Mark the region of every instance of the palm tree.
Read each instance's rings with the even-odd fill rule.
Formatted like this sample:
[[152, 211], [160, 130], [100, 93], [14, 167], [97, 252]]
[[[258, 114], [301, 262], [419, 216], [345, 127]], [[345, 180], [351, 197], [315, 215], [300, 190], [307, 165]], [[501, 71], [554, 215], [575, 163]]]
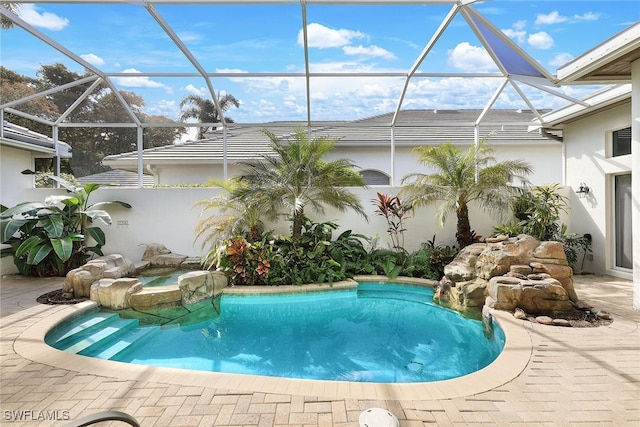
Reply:
[[294, 241], [300, 238], [305, 217], [305, 208], [309, 207], [319, 213], [324, 214], [323, 205], [329, 205], [343, 211], [349, 208], [354, 210], [366, 219], [367, 217], [357, 197], [346, 188], [354, 186], [365, 187], [365, 182], [362, 176], [353, 170], [355, 166], [348, 158], [329, 161], [322, 160], [323, 156], [334, 148], [336, 141], [323, 137], [315, 138], [310, 141], [305, 131], [299, 130], [294, 135], [292, 140], [279, 140], [276, 135], [268, 131], [263, 132], [270, 138], [270, 146], [276, 155], [262, 155], [260, 160], [241, 162], [239, 166], [244, 167], [244, 173], [239, 176], [240, 181], [245, 184], [235, 193], [235, 197], [245, 200], [251, 200], [253, 205], [261, 206], [264, 213], [271, 217], [276, 217], [283, 209], [287, 211], [292, 221], [292, 237]]
[[[195, 119], [201, 123], [212, 123], [219, 122], [220, 118], [217, 110], [212, 100], [201, 97], [197, 95], [188, 95], [181, 101], [180, 106], [182, 108], [189, 105], [187, 109], [181, 112], [179, 119], [184, 122], [189, 119]], [[227, 94], [218, 97], [218, 102], [221, 112], [226, 112], [231, 106], [240, 107], [240, 102], [232, 95]], [[203, 139], [205, 133], [210, 127], [200, 127], [198, 133], [198, 138]], [[229, 117], [225, 116], [225, 120], [230, 123], [235, 122]]]
[[[204, 200], [199, 201], [194, 205], [202, 208], [201, 213], [202, 218], [196, 228], [195, 240], [202, 239], [202, 248], [209, 247], [210, 249], [203, 259], [209, 269], [216, 262], [219, 243], [228, 239], [242, 235], [252, 242], [259, 241], [262, 236], [264, 225], [261, 219], [262, 215], [258, 207], [233, 197], [243, 184], [239, 179], [233, 178], [228, 180], [212, 180], [210, 183], [219, 187], [226, 193]], [[213, 210], [214, 214], [206, 215]]]
[[492, 150], [484, 138], [479, 144], [473, 146], [465, 153], [449, 142], [438, 146], [416, 147], [413, 151], [419, 158], [419, 162], [428, 167], [434, 168], [437, 172], [430, 174], [413, 173], [403, 178], [401, 194], [414, 206], [424, 205], [437, 201], [442, 201], [438, 208], [438, 220], [442, 227], [448, 214], [455, 210], [457, 217], [456, 239], [461, 249], [473, 242], [473, 234], [469, 220], [468, 203], [477, 201], [482, 209], [490, 213], [503, 215], [508, 210], [510, 200], [522, 190], [508, 183], [514, 178], [519, 178], [523, 183], [527, 182], [526, 177], [532, 170], [529, 164], [521, 160], [496, 162], [495, 158], [491, 156]]

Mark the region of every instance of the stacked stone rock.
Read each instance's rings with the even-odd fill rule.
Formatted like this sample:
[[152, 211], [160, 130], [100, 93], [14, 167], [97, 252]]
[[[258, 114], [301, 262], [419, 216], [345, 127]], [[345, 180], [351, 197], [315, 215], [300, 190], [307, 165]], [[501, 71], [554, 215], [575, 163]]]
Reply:
[[472, 309], [480, 309], [485, 305], [490, 308], [511, 311], [519, 308], [531, 314], [571, 311], [578, 300], [573, 284], [573, 271], [569, 266], [561, 243], [552, 241], [541, 242], [531, 236], [521, 235], [514, 238], [503, 236], [487, 239], [485, 243], [475, 243], [461, 250], [452, 263], [445, 267], [445, 275], [434, 297], [435, 301], [460, 311]]
[[143, 256], [143, 262], [137, 266], [121, 255], [117, 254], [100, 257], [90, 261], [81, 267], [70, 271], [66, 276], [63, 286], [63, 291], [73, 297], [88, 297], [104, 307], [116, 310], [127, 309], [146, 311], [191, 305], [219, 294], [223, 288], [227, 286], [227, 279], [223, 272], [196, 270], [180, 275], [176, 284], [145, 288], [137, 278], [130, 277], [140, 269], [150, 266], [155, 267], [170, 267], [186, 269], [199, 267], [201, 259], [173, 253], [161, 245], [149, 245]]

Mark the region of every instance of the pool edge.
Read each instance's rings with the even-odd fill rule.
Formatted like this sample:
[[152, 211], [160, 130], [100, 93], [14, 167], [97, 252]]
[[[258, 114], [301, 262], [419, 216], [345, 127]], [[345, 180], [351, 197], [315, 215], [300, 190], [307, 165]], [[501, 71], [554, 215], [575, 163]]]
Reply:
[[15, 339], [14, 346], [16, 353], [27, 359], [54, 367], [80, 373], [129, 380], [215, 388], [243, 392], [257, 392], [336, 398], [400, 400], [423, 400], [446, 399], [473, 395], [494, 389], [518, 377], [528, 364], [533, 350], [532, 341], [522, 321], [514, 318], [510, 313], [499, 311], [491, 312], [505, 333], [505, 347], [494, 362], [479, 371], [453, 379], [422, 383], [374, 383], [296, 379], [239, 374], [196, 371], [173, 368], [155, 367], [91, 358], [61, 351], [47, 345], [44, 340], [47, 333], [66, 318], [92, 309], [97, 305], [91, 301], [70, 306], [65, 306], [27, 328]]

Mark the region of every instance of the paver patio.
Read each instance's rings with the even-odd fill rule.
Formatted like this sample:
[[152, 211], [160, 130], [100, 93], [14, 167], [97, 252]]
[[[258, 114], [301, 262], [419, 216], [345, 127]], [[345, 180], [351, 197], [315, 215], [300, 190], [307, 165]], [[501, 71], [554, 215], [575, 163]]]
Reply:
[[[275, 388], [269, 391], [270, 378], [248, 379], [238, 376], [225, 376], [225, 382], [208, 383], [210, 376], [184, 372], [162, 377], [153, 370], [127, 369], [109, 362], [89, 360], [82, 366], [71, 364], [63, 358], [49, 357], [51, 351], [27, 332], [70, 309], [66, 306], [50, 306], [37, 304], [36, 297], [61, 286], [61, 278], [31, 279], [14, 276], [2, 276], [0, 288], [0, 425], [17, 426], [65, 425], [65, 421], [106, 410], [119, 410], [131, 414], [144, 426], [357, 426], [360, 412], [371, 407], [385, 407], [398, 418], [401, 426], [454, 425], [461, 426], [638, 426], [640, 421], [640, 312], [631, 310], [632, 282], [610, 276], [577, 276], [575, 285], [579, 298], [614, 315], [612, 325], [592, 328], [564, 328], [514, 321], [531, 341], [532, 347], [521, 374], [505, 383], [468, 396], [466, 392], [481, 389], [483, 384], [461, 381], [454, 397], [417, 396], [379, 399], [376, 393], [365, 399], [367, 384], [349, 383], [336, 388], [336, 397], [326, 397], [301, 383], [296, 392]], [[263, 380], [267, 387], [256, 383]]]

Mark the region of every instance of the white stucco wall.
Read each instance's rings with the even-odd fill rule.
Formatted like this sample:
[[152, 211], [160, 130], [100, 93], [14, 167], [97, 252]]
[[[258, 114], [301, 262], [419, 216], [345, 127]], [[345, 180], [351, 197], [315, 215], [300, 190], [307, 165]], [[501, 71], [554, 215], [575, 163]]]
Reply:
[[[176, 165], [154, 165], [151, 169], [156, 175], [156, 184], [165, 185], [203, 184], [207, 183], [210, 178], [217, 179], [224, 179], [224, 168], [222, 164], [201, 165], [185, 164], [178, 164]], [[227, 173], [229, 177], [237, 174], [238, 168], [234, 163], [227, 164]]]
[[[24, 200], [24, 193], [25, 189], [33, 187], [33, 176], [20, 174], [24, 169], [33, 169], [33, 160], [31, 152], [2, 145], [0, 147], [0, 170], [2, 174], [2, 179], [0, 179], [0, 204], [7, 207], [11, 207]], [[0, 260], [0, 274], [11, 274], [17, 272], [11, 257], [2, 257]]]
[[[197, 201], [213, 197], [217, 191], [210, 188], [163, 188], [145, 189], [104, 187], [91, 194], [90, 203], [118, 200], [132, 204], [131, 210], [115, 206], [107, 209], [113, 220], [112, 226], [101, 226], [105, 232], [107, 244], [103, 249], [105, 253], [119, 253], [135, 262], [140, 261], [147, 243], [162, 243], [174, 252], [194, 256], [201, 256], [206, 252], [201, 249], [201, 241], [194, 242], [195, 229], [200, 217], [200, 209], [192, 207]], [[354, 189], [369, 217], [369, 223], [352, 211], [341, 212], [328, 208], [324, 216], [308, 212], [308, 216], [318, 222], [329, 221], [336, 222], [340, 228], [333, 237], [348, 229], [370, 237], [379, 237], [378, 247], [388, 247], [387, 225], [384, 219], [374, 214], [375, 207], [370, 201], [375, 198], [377, 191], [389, 194], [397, 194], [399, 188], [383, 187], [367, 189]], [[438, 226], [435, 218], [436, 206], [419, 209], [414, 216], [406, 222], [405, 248], [410, 251], [418, 249], [422, 243], [432, 239], [435, 233], [437, 243], [455, 245], [455, 214], [451, 215], [443, 229]], [[480, 235], [487, 236], [491, 234], [493, 226], [497, 221], [472, 208], [470, 214], [472, 228]], [[64, 190], [32, 189], [26, 192], [27, 201], [42, 201], [48, 195], [55, 193], [64, 194]], [[269, 228], [283, 234], [289, 234], [289, 222], [283, 222]]]
[[633, 252], [633, 270], [632, 277], [634, 290], [633, 293], [633, 308], [640, 311], [640, 204], [640, 174], [637, 169], [640, 164], [640, 60], [637, 59], [631, 63], [632, 89], [631, 123], [632, 129], [632, 152], [631, 159], [632, 167], [635, 166], [635, 171], [632, 175], [632, 224], [634, 224], [632, 232]]
[[[564, 138], [566, 146], [566, 184], [574, 189], [571, 193], [570, 231], [581, 234], [590, 233], [593, 238], [593, 253], [592, 272], [601, 274], [605, 273], [614, 274], [631, 279], [629, 271], [613, 268], [613, 222], [612, 218], [613, 196], [613, 175], [631, 172], [631, 155], [614, 157], [610, 157], [610, 149], [606, 147], [610, 142], [611, 132], [631, 126], [631, 112], [629, 103], [602, 111], [566, 125], [564, 132]], [[590, 189], [588, 196], [580, 199], [575, 192], [583, 181]]]
[[[337, 147], [327, 158], [331, 160], [338, 158], [348, 158], [353, 160], [361, 169], [376, 170], [391, 176], [393, 171], [395, 180], [391, 184], [400, 185], [403, 177], [410, 173], [415, 172], [429, 173], [430, 172], [417, 162], [417, 157], [412, 154], [411, 148], [401, 146], [396, 148], [394, 170], [392, 171], [390, 146], [352, 147]], [[538, 185], [562, 182], [562, 155], [560, 143], [552, 142], [532, 145], [514, 144], [494, 144], [494, 156], [498, 161], [519, 159], [529, 162], [533, 169], [533, 173], [529, 177], [532, 184]], [[158, 184], [167, 185], [194, 184], [203, 184], [211, 177], [219, 179], [223, 179], [223, 168], [221, 164], [202, 165], [184, 164], [166, 165], [154, 165], [152, 169], [158, 173]], [[227, 166], [228, 177], [239, 174], [239, 167], [231, 161]]]
[[2, 176], [0, 184], [0, 203], [5, 206], [10, 207], [24, 200], [23, 195], [25, 189], [33, 187], [33, 176], [20, 174], [24, 169], [33, 169], [34, 162], [31, 152], [1, 145], [0, 148], [0, 165]]

